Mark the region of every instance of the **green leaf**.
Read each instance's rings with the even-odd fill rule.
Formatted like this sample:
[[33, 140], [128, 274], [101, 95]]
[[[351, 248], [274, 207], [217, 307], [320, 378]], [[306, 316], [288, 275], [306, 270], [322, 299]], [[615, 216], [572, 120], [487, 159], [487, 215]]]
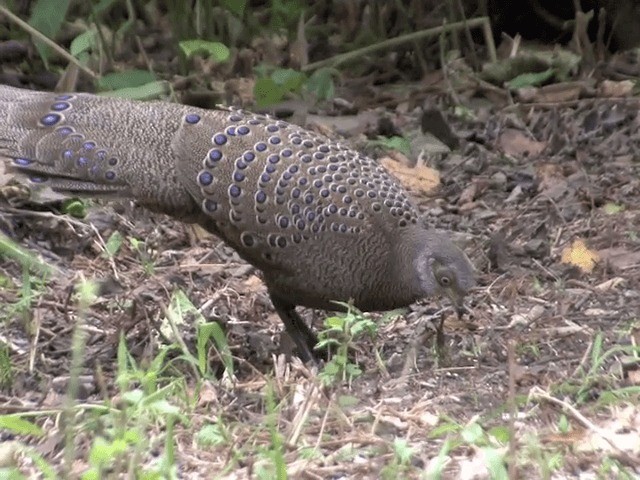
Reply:
[[164, 480], [167, 478], [180, 478], [176, 475], [172, 476], [168, 476], [166, 472], [162, 471], [162, 472], [159, 471], [148, 470], [144, 471], [138, 472], [136, 477], [140, 480]]
[[120, 2], [122, 0], [101, 0], [92, 7], [92, 13], [97, 16], [100, 16], [105, 13], [115, 4]]
[[506, 82], [506, 86], [511, 89], [516, 89], [533, 86], [538, 86], [542, 84], [553, 77], [555, 73], [554, 69], [550, 68], [541, 72], [531, 73], [527, 73], [521, 74]]
[[123, 88], [113, 91], [101, 92], [100, 95], [108, 97], [113, 97], [126, 98], [136, 100], [144, 100], [155, 99], [168, 94], [170, 90], [169, 83], [165, 81], [157, 81], [145, 84], [138, 87], [128, 88]]
[[93, 445], [91, 445], [91, 450], [89, 453], [89, 464], [98, 466], [101, 465], [105, 465], [112, 461], [112, 454], [110, 446], [108, 442], [102, 437], [98, 437], [93, 441]]
[[82, 474], [81, 479], [84, 480], [100, 480], [101, 476], [100, 475], [100, 469], [95, 467], [91, 467]]
[[362, 374], [362, 370], [356, 365], [352, 364], [346, 364], [346, 360], [345, 362], [344, 369], [348, 376], [352, 378], [358, 377]]
[[373, 145], [377, 145], [389, 150], [393, 150], [398, 151], [407, 156], [411, 156], [411, 144], [409, 140], [403, 137], [399, 136], [387, 137], [379, 136], [377, 140], [370, 142]]
[[141, 444], [144, 439], [141, 431], [136, 429], [125, 430], [123, 437], [123, 440], [129, 445], [137, 445]]
[[4, 256], [11, 258], [20, 263], [25, 268], [36, 271], [43, 275], [48, 275], [54, 272], [54, 269], [45, 262], [28, 250], [23, 248], [0, 232], [0, 259]]
[[358, 337], [364, 332], [371, 334], [375, 334], [377, 330], [377, 324], [369, 319], [367, 318], [363, 318], [353, 323], [351, 328], [351, 332], [354, 337]]
[[117, 254], [121, 247], [124, 239], [123, 235], [119, 231], [114, 231], [110, 236], [107, 241], [105, 245], [105, 249], [104, 256], [107, 258], [114, 258]]
[[260, 78], [256, 80], [254, 87], [254, 96], [258, 107], [262, 108], [280, 102], [283, 98], [286, 91], [271, 78]]
[[95, 30], [91, 29], [77, 36], [71, 43], [70, 48], [70, 52], [73, 57], [80, 58], [81, 54], [91, 51], [95, 47], [96, 43], [96, 37], [97, 35]]
[[27, 478], [16, 468], [0, 468], [0, 479], [11, 480], [24, 480]]
[[[128, 387], [129, 377], [129, 360], [133, 361], [127, 349], [126, 341], [123, 333], [121, 333], [119, 340], [117, 354], [117, 368], [118, 374], [116, 378], [116, 381], [120, 390], [124, 390]], [[135, 369], [135, 364], [131, 366]]]
[[464, 427], [461, 433], [462, 438], [468, 443], [472, 444], [476, 444], [482, 440], [484, 433], [482, 428], [478, 423], [474, 423]]
[[325, 322], [324, 322], [326, 327], [332, 329], [337, 329], [341, 330], [344, 326], [345, 322], [345, 317], [334, 316], [326, 318]]
[[359, 398], [355, 396], [345, 395], [341, 395], [337, 397], [337, 402], [340, 407], [343, 408], [351, 407], [359, 404], [360, 403], [360, 399]]
[[508, 428], [504, 426], [497, 426], [490, 429], [488, 433], [492, 436], [499, 442], [502, 444], [508, 444], [510, 437], [510, 433]]
[[454, 423], [448, 422], [450, 423], [443, 423], [435, 427], [429, 431], [428, 436], [430, 438], [436, 438], [443, 437], [450, 434], [459, 432], [461, 430], [460, 426]]
[[329, 100], [335, 96], [335, 86], [333, 78], [339, 75], [339, 73], [336, 69], [330, 68], [322, 68], [315, 71], [310, 77], [306, 83], [305, 88], [308, 92], [312, 93], [320, 100]]
[[201, 447], [213, 446], [225, 444], [227, 441], [221, 428], [219, 424], [210, 424], [202, 427], [196, 436], [197, 442]]
[[150, 409], [157, 413], [164, 415], [180, 415], [180, 410], [178, 407], [171, 404], [167, 401], [163, 399], [153, 402], [148, 405]]
[[308, 8], [309, 3], [301, 0], [270, 0], [270, 20], [269, 31], [274, 32], [284, 29], [292, 28], [298, 21], [298, 20], [303, 13], [305, 8]]
[[497, 449], [493, 448], [486, 448], [482, 449], [486, 463], [487, 468], [490, 474], [490, 478], [496, 480], [509, 480], [508, 473], [504, 461], [504, 454]]
[[334, 376], [340, 372], [340, 366], [336, 363], [332, 361], [328, 363], [327, 363], [323, 369], [323, 373], [327, 375]]
[[73, 200], [68, 200], [63, 202], [62, 211], [67, 214], [68, 214], [76, 218], [84, 218], [86, 215], [86, 207], [84, 203], [80, 200], [76, 199], [71, 199]]
[[21, 453], [27, 458], [31, 460], [41, 475], [40, 478], [51, 480], [56, 480], [59, 478], [55, 470], [47, 460], [34, 448], [24, 448]]
[[609, 215], [613, 215], [621, 212], [625, 209], [624, 205], [620, 205], [612, 202], [607, 202], [603, 207], [604, 212]]
[[97, 437], [94, 441], [89, 456], [89, 461], [92, 466], [104, 466], [108, 465], [119, 455], [127, 451], [127, 445], [125, 441], [121, 439], [117, 439], [110, 443], [101, 437]]
[[395, 438], [394, 441], [393, 448], [396, 455], [400, 463], [400, 464], [404, 465], [408, 464], [412, 457], [414, 452], [414, 448], [410, 447], [407, 440], [403, 438]]
[[259, 107], [266, 107], [282, 101], [287, 94], [293, 92], [299, 92], [307, 80], [307, 78], [305, 74], [292, 69], [276, 69], [267, 77], [258, 78], [254, 86], [254, 96]]
[[5, 288], [15, 288], [16, 286], [11, 277], [0, 274], [0, 287]]
[[123, 393], [122, 396], [123, 399], [133, 405], [140, 403], [144, 399], [145, 393], [140, 389], [134, 389], [136, 390], [131, 390]]
[[[199, 326], [197, 340], [198, 364], [199, 369], [202, 374], [206, 373], [208, 369], [208, 363], [207, 350], [206, 346], [210, 338], [213, 338], [216, 347], [221, 357], [221, 359], [229, 375], [233, 376], [233, 360], [231, 352], [227, 342], [225, 333], [217, 322], [208, 322]], [[197, 309], [192, 304], [193, 310], [197, 312]]]
[[[32, 9], [31, 16], [28, 23], [49, 38], [53, 40], [59, 32], [66, 16], [70, 4], [70, 0], [37, 0]], [[50, 55], [50, 48], [46, 45], [39, 41], [34, 39], [35, 46], [45, 65], [48, 65], [47, 61]]]
[[582, 56], [576, 54], [568, 49], [554, 49], [551, 59], [552, 59], [552, 65], [555, 71], [555, 77], [557, 81], [562, 82], [569, 80], [571, 77], [573, 72], [577, 71], [582, 61]]
[[432, 459], [429, 463], [427, 467], [425, 478], [430, 479], [438, 480], [443, 478], [443, 472], [450, 460], [450, 457], [448, 455], [452, 448], [452, 442], [447, 438], [439, 451], [437, 456]]
[[272, 80], [289, 92], [299, 90], [306, 80], [306, 76], [304, 73], [291, 69], [276, 69], [271, 75]]
[[87, 308], [96, 301], [97, 297], [98, 289], [98, 285], [95, 281], [91, 280], [84, 280], [75, 285], [75, 289], [80, 307], [83, 308]]
[[570, 424], [566, 415], [565, 416], [564, 414], [560, 416], [558, 423], [558, 430], [562, 433], [568, 433], [570, 429]]
[[179, 42], [179, 46], [187, 58], [191, 58], [197, 54], [204, 54], [218, 63], [224, 62], [228, 60], [230, 56], [230, 52], [227, 46], [219, 42], [213, 42], [197, 39], [192, 40], [186, 40]]
[[230, 12], [239, 17], [243, 17], [247, 4], [247, 0], [222, 0], [222, 4], [224, 9]]
[[329, 347], [337, 347], [341, 344], [335, 339], [331, 338], [322, 338], [322, 339], [318, 341], [318, 342], [314, 348], [317, 350], [321, 350], [326, 349]]
[[44, 433], [42, 429], [37, 425], [16, 415], [2, 415], [0, 418], [0, 429], [8, 430], [15, 434], [24, 435], [42, 436]]
[[154, 73], [146, 70], [136, 70], [129, 70], [107, 74], [102, 77], [98, 80], [98, 86], [100, 90], [117, 90], [127, 88], [132, 88], [139, 87], [152, 82], [156, 81], [156, 77]]

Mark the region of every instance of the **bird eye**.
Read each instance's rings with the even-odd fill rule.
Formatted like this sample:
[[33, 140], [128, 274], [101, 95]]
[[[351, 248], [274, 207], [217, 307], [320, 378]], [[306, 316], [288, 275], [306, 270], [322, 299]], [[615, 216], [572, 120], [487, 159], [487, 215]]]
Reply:
[[442, 275], [439, 279], [440, 284], [444, 287], [449, 287], [451, 284], [451, 279], [450, 277], [446, 275]]

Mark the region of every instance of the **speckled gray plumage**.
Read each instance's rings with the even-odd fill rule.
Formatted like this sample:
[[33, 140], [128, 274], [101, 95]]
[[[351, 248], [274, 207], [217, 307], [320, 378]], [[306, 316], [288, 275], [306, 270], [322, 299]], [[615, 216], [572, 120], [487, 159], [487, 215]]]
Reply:
[[361, 311], [386, 310], [405, 306], [423, 297], [445, 293], [457, 303], [474, 284], [472, 266], [464, 254], [445, 236], [423, 226], [416, 209], [401, 186], [373, 160], [333, 140], [279, 120], [238, 110], [206, 110], [163, 102], [139, 102], [81, 94], [59, 95], [0, 86], [0, 156], [9, 158], [12, 170], [25, 174], [34, 189], [46, 187], [61, 194], [135, 198], [142, 205], [185, 221], [198, 223], [230, 244], [244, 259], [261, 269], [275, 307], [305, 360], [310, 359], [314, 336], [295, 311], [295, 305], [336, 310], [333, 300], [353, 302]]

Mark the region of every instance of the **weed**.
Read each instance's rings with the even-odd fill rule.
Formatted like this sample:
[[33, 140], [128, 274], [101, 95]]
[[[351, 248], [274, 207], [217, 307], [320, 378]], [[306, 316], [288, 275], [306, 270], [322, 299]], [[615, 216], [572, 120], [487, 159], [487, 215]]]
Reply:
[[321, 380], [326, 384], [331, 384], [337, 381], [351, 381], [362, 373], [360, 368], [350, 360], [350, 353], [355, 350], [357, 339], [366, 334], [373, 336], [377, 331], [377, 324], [355, 308], [347, 304], [339, 303], [348, 310], [345, 314], [329, 317], [324, 322], [325, 329], [319, 335], [318, 349], [325, 349], [332, 352], [331, 358], [319, 375]]
[[134, 251], [138, 254], [138, 258], [141, 260], [144, 271], [146, 275], [151, 276], [153, 275], [155, 269], [155, 265], [151, 256], [147, 250], [145, 242], [132, 237], [130, 237], [129, 241]]
[[400, 478], [406, 478], [411, 465], [410, 463], [416, 449], [410, 446], [406, 439], [400, 438], [396, 438], [392, 444], [393, 456], [391, 462], [381, 469], [381, 478], [390, 480]]

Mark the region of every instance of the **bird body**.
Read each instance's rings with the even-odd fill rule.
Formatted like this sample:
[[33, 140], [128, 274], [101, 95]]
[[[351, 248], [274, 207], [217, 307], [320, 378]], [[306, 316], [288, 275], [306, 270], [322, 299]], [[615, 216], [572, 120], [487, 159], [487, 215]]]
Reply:
[[406, 192], [382, 166], [359, 152], [326, 137], [271, 117], [232, 109], [206, 110], [165, 102], [142, 102], [78, 93], [61, 95], [0, 86], [0, 156], [7, 158], [11, 170], [24, 176], [34, 189], [47, 189], [66, 196], [131, 197], [147, 208], [199, 225], [223, 239], [245, 260], [262, 270], [273, 303], [304, 360], [310, 359], [315, 337], [294, 310], [296, 306], [336, 310], [335, 301], [351, 301], [362, 311], [386, 310], [406, 306], [418, 299], [444, 292], [458, 302], [474, 284], [472, 267], [464, 253], [452, 244], [448, 237], [424, 226]]

